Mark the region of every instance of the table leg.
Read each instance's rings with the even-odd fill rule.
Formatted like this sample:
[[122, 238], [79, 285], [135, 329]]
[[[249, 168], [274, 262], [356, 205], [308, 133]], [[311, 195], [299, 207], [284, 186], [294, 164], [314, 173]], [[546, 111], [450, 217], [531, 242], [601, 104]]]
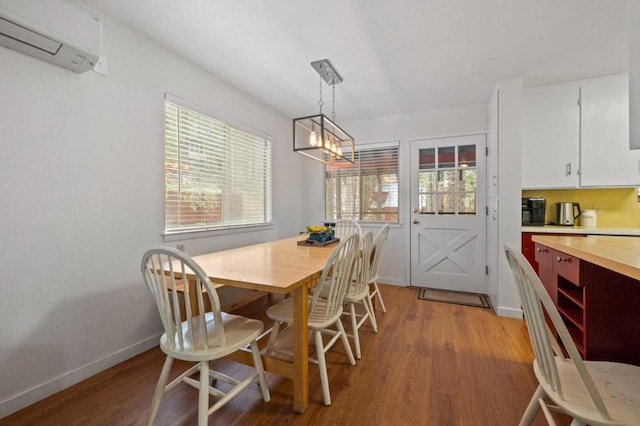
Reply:
[[194, 279], [190, 279], [188, 280], [189, 292], [189, 299], [191, 307], [192, 315], [193, 317], [200, 315], [197, 297], [196, 286], [196, 280]]
[[294, 411], [298, 413], [303, 413], [308, 405], [308, 285], [303, 285], [294, 290], [293, 295], [293, 324], [294, 344], [293, 369]]

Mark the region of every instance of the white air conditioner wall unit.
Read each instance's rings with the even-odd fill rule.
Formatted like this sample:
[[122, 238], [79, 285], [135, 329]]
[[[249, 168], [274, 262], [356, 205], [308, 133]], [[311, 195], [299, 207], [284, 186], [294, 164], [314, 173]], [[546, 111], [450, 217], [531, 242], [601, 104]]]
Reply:
[[98, 18], [90, 15], [87, 11], [77, 5], [64, 0], [0, 0], [0, 45], [10, 48], [34, 57], [57, 65], [78, 73], [82, 73], [93, 69], [98, 60], [100, 54], [101, 32], [101, 24]]

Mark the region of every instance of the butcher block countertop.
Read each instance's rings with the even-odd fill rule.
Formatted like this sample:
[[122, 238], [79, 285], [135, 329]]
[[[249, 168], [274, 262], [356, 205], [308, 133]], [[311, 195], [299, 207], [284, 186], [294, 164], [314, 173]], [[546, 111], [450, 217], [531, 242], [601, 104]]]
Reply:
[[568, 226], [547, 225], [543, 226], [522, 226], [522, 232], [549, 234], [559, 233], [564, 234], [575, 234], [598, 235], [636, 236], [640, 236], [640, 228], [602, 227], [590, 228], [579, 226]]
[[535, 235], [531, 238], [535, 242], [586, 261], [640, 281], [640, 238], [629, 237], [599, 236], [576, 237], [568, 236]]

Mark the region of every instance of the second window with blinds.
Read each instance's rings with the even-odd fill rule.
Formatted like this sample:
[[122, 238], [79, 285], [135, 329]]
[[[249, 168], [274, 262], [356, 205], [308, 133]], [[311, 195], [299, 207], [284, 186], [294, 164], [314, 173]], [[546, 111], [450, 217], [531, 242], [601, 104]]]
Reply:
[[397, 143], [387, 144], [363, 145], [355, 151], [355, 164], [342, 160], [333, 162], [325, 166], [325, 214], [327, 221], [334, 221], [340, 219], [352, 219], [362, 222], [384, 222], [399, 223], [398, 203], [399, 173], [399, 147]]

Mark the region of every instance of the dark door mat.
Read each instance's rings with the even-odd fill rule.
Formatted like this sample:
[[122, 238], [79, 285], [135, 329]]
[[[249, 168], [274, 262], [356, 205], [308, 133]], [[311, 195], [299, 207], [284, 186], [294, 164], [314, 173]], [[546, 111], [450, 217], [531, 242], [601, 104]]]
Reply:
[[470, 306], [486, 308], [490, 308], [489, 300], [488, 299], [488, 295], [455, 291], [427, 288], [420, 288], [418, 296], [419, 299]]

